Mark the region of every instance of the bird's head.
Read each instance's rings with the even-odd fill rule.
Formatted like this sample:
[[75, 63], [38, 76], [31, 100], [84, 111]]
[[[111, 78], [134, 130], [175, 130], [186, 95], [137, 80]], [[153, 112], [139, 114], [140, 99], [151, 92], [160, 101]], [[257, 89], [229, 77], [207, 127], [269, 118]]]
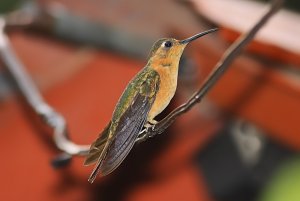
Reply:
[[156, 41], [152, 48], [150, 52], [148, 61], [151, 66], [155, 68], [167, 67], [171, 67], [175, 65], [179, 66], [178, 65], [180, 58], [187, 44], [194, 40], [199, 38], [207, 34], [217, 31], [217, 29], [210, 29], [212, 30], [205, 31], [183, 40], [179, 40], [172, 38], [163, 38]]

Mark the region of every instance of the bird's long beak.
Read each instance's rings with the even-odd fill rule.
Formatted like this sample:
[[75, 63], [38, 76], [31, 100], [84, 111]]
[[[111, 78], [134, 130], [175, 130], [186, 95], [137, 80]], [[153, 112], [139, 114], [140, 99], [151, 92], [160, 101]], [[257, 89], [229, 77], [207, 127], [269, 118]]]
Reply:
[[211, 29], [197, 34], [193, 36], [183, 40], [179, 41], [180, 44], [187, 44], [192, 41], [201, 37], [207, 34], [214, 32], [218, 30], [218, 28], [213, 28], [215, 29]]

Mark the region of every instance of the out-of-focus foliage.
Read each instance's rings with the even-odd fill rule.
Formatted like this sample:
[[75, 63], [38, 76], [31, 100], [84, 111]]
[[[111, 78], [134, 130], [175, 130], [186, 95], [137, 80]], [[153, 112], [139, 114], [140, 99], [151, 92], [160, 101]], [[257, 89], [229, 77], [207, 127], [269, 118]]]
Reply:
[[0, 0], [0, 13], [4, 13], [9, 11], [17, 7], [20, 3], [24, 2], [24, 0]]
[[300, 159], [298, 159], [288, 163], [282, 168], [280, 169], [274, 177], [264, 193], [262, 198], [261, 201], [300, 201]]

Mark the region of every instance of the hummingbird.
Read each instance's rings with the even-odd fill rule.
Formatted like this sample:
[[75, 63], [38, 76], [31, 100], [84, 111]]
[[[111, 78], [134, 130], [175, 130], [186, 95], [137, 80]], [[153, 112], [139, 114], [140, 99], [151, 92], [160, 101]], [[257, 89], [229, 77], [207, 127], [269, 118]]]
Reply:
[[182, 54], [187, 44], [207, 34], [217, 31], [217, 29], [210, 29], [183, 40], [177, 40], [173, 38], [162, 38], [155, 42], [148, 57], [148, 61], [144, 68], [130, 81], [120, 98], [114, 110], [111, 120], [98, 137], [91, 145], [87, 156], [83, 165], [87, 165], [96, 164], [88, 180], [91, 184], [95, 179], [99, 172], [103, 176], [110, 174], [119, 166], [129, 153], [138, 138], [139, 134], [143, 129], [147, 129], [154, 126], [157, 122], [154, 118], [159, 114], [167, 107], [174, 95], [177, 87], [177, 82], [179, 63]]

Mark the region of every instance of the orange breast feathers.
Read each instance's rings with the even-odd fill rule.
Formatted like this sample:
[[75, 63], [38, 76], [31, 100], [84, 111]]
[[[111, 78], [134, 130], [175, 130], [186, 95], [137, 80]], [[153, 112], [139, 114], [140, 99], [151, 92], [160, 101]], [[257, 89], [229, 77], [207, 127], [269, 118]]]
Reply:
[[157, 93], [156, 98], [148, 115], [148, 122], [153, 123], [155, 123], [154, 118], [156, 116], [160, 113], [167, 107], [174, 95], [176, 91], [177, 86], [178, 68], [178, 63], [172, 63], [174, 64], [170, 66], [156, 65], [152, 65], [155, 67], [151, 67], [159, 73], [160, 78], [160, 82], [159, 89]]

